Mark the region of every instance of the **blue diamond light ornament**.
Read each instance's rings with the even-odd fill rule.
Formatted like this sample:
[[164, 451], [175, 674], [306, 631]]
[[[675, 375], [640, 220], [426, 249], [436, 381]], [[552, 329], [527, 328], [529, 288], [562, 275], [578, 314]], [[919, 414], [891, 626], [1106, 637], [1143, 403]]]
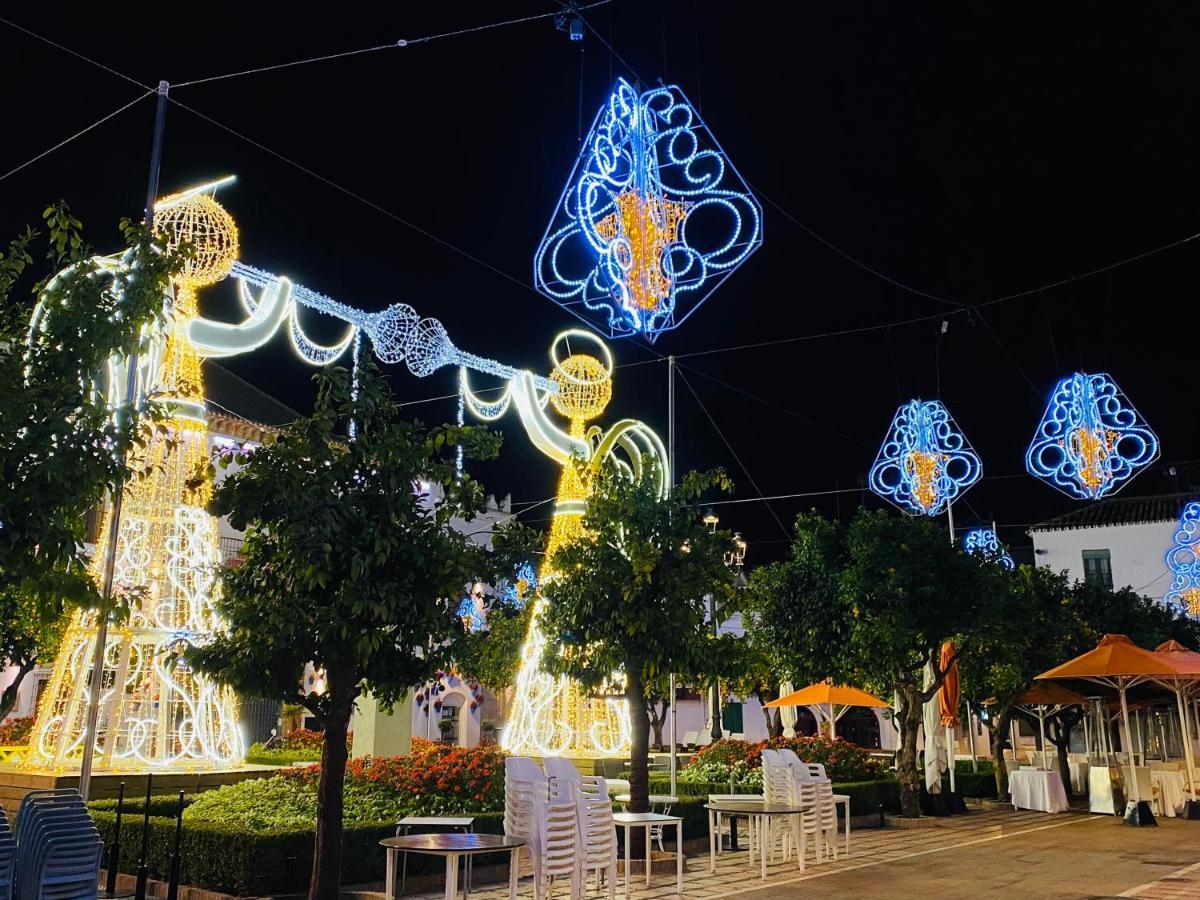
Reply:
[[934, 516], [941, 513], [982, 476], [981, 460], [941, 402], [916, 399], [901, 405], [894, 416], [883, 444], [868, 476], [870, 489], [910, 514]]
[[534, 283], [540, 292], [610, 338], [644, 335], [651, 340], [679, 326], [762, 243], [762, 213], [760, 205], [685, 95], [677, 86], [656, 87], [641, 93], [621, 78], [596, 117], [534, 259]]

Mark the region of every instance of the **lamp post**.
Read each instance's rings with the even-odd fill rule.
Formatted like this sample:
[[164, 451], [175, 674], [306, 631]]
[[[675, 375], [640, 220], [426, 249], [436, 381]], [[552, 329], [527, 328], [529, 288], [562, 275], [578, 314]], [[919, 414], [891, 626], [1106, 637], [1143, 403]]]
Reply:
[[[725, 553], [724, 563], [738, 574], [739, 586], [745, 583], [741, 575], [748, 544], [737, 531], [733, 539], [733, 548]], [[719, 678], [713, 677], [711, 711], [712, 716], [711, 737], [714, 742], [720, 740], [722, 736], [721, 711]], [[714, 639], [719, 636], [719, 611], [714, 594], [709, 594], [709, 615]], [[715, 533], [720, 519], [711, 509], [707, 509], [701, 519], [710, 532]]]

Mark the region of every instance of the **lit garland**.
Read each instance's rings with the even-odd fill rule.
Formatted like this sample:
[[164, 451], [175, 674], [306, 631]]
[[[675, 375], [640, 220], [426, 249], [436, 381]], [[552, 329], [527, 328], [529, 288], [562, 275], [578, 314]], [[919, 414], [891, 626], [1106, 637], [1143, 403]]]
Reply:
[[1026, 467], [1031, 474], [1076, 499], [1093, 500], [1115, 493], [1135, 474], [1158, 457], [1159, 440], [1112, 378], [1104, 373], [1090, 374], [1076, 373], [1059, 381], [1026, 454]]
[[1200, 619], [1200, 502], [1190, 502], [1185, 506], [1181, 515], [1179, 527], [1173, 537], [1173, 543], [1166, 555], [1166, 564], [1175, 576], [1171, 587], [1164, 598], [1164, 603], [1196, 619]]
[[613, 338], [645, 333], [652, 341], [659, 333], [678, 327], [762, 242], [761, 206], [682, 91], [676, 86], [655, 87], [640, 94], [621, 78], [595, 120], [534, 259], [534, 277], [538, 291]]
[[1010, 570], [1015, 568], [1014, 561], [1007, 551], [998, 541], [998, 537], [992, 528], [977, 528], [967, 532], [963, 539], [963, 547], [966, 552], [986, 557], [994, 561], [1004, 568]]
[[899, 407], [869, 474], [869, 485], [872, 491], [912, 514], [939, 515], [982, 475], [981, 461], [941, 401], [913, 400]]
[[[208, 458], [200, 359], [185, 333], [190, 320], [196, 316], [196, 289], [221, 280], [228, 272], [239, 243], [233, 219], [210, 196], [193, 191], [158, 202], [158, 228], [170, 247], [185, 241], [194, 248], [173, 284], [174, 298], [167, 324], [152, 340], [142, 385], [161, 397], [171, 410], [167, 434], [155, 434], [145, 448], [135, 452], [134, 466], [146, 474], [129, 485], [116, 542], [115, 586], [131, 596], [129, 620], [108, 630], [94, 755], [97, 768], [113, 770], [181, 770], [238, 764], [244, 756], [234, 693], [191, 670], [179, 657], [187, 646], [200, 643], [221, 627], [214, 610], [220, 554], [216, 521], [204, 509], [211, 489], [190, 484]], [[88, 707], [91, 700], [90, 671], [97, 635], [97, 612], [84, 609], [73, 616], [38, 710], [27, 767], [58, 770], [77, 767], [82, 757]], [[91, 575], [100, 581], [107, 548], [114, 539], [106, 522], [92, 559]]]

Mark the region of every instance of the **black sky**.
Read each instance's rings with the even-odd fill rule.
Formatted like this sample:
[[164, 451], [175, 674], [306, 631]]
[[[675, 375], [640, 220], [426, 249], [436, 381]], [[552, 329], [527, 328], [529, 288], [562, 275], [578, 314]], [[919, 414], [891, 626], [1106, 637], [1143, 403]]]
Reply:
[[[1074, 506], [1050, 488], [1021, 475], [1023, 453], [1055, 379], [1074, 370], [1111, 371], [1162, 439], [1164, 463], [1127, 488], [1131, 494], [1197, 486], [1200, 454], [1194, 350], [1198, 241], [1105, 273], [984, 309], [984, 318], [898, 288], [846, 261], [789, 220], [789, 215], [891, 279], [969, 305], [1089, 271], [1199, 231], [1197, 183], [1200, 9], [1192, 4], [972, 4], [962, 8], [885, 3], [753, 4], [616, 0], [585, 15], [635, 73], [590, 33], [583, 43], [584, 126], [619, 75], [679, 83], [765, 204], [765, 244], [683, 327], [655, 344], [615, 343], [619, 372], [611, 416], [637, 415], [666, 433], [666, 367], [657, 358], [948, 313], [950, 326], [937, 352], [940, 319], [841, 336], [680, 359], [684, 374], [750, 474], [743, 471], [683, 382], [677, 385], [678, 462], [684, 468], [724, 465], [738, 482], [737, 498], [846, 489], [852, 492], [771, 504], [783, 524], [809, 506], [846, 517], [864, 498], [858, 488], [900, 399], [934, 397], [939, 392], [984, 460], [985, 478], [955, 507], [960, 526], [995, 517], [1007, 542], [1023, 542], [1024, 526]], [[574, 320], [531, 289], [531, 259], [577, 151], [581, 48], [542, 20], [289, 69], [173, 89], [172, 97], [342, 187], [344, 192], [174, 104], [168, 109], [163, 192], [230, 172], [240, 180], [219, 198], [240, 222], [243, 259], [369, 310], [402, 300], [443, 321], [459, 347], [544, 369], [549, 339]], [[148, 84], [187, 80], [545, 12], [555, 3], [514, 2], [286, 7], [92, 7], [70, 13], [49, 4], [6, 4], [2, 16]], [[104, 251], [117, 246], [116, 220], [141, 211], [153, 108], [149, 99], [0, 183], [0, 237], [12, 235], [56, 198], [66, 198]], [[138, 87], [0, 23], [0, 76], [7, 87], [0, 139], [0, 173], [9, 170], [137, 96]], [[489, 489], [529, 502], [553, 493], [554, 471], [509, 421], [503, 459], [478, 470]], [[310, 374], [282, 340], [229, 366], [298, 409], [311, 403]], [[763, 502], [722, 507], [722, 523], [746, 532], [754, 562], [779, 554], [783, 534]], [[453, 393], [453, 371], [418, 380], [396, 366], [391, 381], [402, 400]], [[450, 400], [411, 407], [426, 420], [451, 418]], [[202, 300], [213, 316], [230, 313], [227, 297], [217, 290]]]

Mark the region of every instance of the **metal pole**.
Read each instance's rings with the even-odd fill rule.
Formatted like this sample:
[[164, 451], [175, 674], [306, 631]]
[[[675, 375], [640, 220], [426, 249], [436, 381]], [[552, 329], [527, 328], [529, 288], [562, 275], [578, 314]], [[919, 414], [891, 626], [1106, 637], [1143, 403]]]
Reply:
[[972, 763], [972, 769], [974, 773], [978, 773], [978, 761], [975, 746], [975, 733], [969, 701], [964, 695], [963, 701], [966, 712], [966, 717], [968, 744], [970, 751]]
[[[102, 589], [103, 606], [98, 612], [97, 633], [95, 641], [79, 782], [79, 791], [85, 802], [89, 797], [90, 785], [98, 724], [99, 704], [102, 684], [115, 566], [124, 490], [114, 492], [108, 533]], [[158, 86], [151, 156], [144, 213], [147, 229], [152, 232], [155, 200], [157, 196], [169, 85], [164, 79]], [[137, 401], [139, 359], [136, 347], [129, 358], [124, 399], [132, 410]]]
[[[672, 354], [668, 359], [668, 484], [674, 488], [676, 474], [675, 469], [675, 358]], [[677, 703], [675, 674], [670, 674], [670, 706], [669, 710], [670, 722], [669, 726], [670, 742], [670, 795], [676, 796], [678, 763], [677, 756]]]
[[1129, 774], [1132, 802], [1136, 804], [1141, 800], [1138, 788], [1137, 768], [1132, 749], [1132, 742], [1130, 729], [1129, 712], [1126, 697], [1126, 688], [1123, 680], [1119, 684], [1119, 693], [1122, 715], [1127, 739], [1130, 745], [1128, 753], [1130, 761]]
[[948, 503], [947, 507], [949, 535], [950, 542], [952, 546], [955, 544], [955, 527], [952, 507], [952, 503]]

